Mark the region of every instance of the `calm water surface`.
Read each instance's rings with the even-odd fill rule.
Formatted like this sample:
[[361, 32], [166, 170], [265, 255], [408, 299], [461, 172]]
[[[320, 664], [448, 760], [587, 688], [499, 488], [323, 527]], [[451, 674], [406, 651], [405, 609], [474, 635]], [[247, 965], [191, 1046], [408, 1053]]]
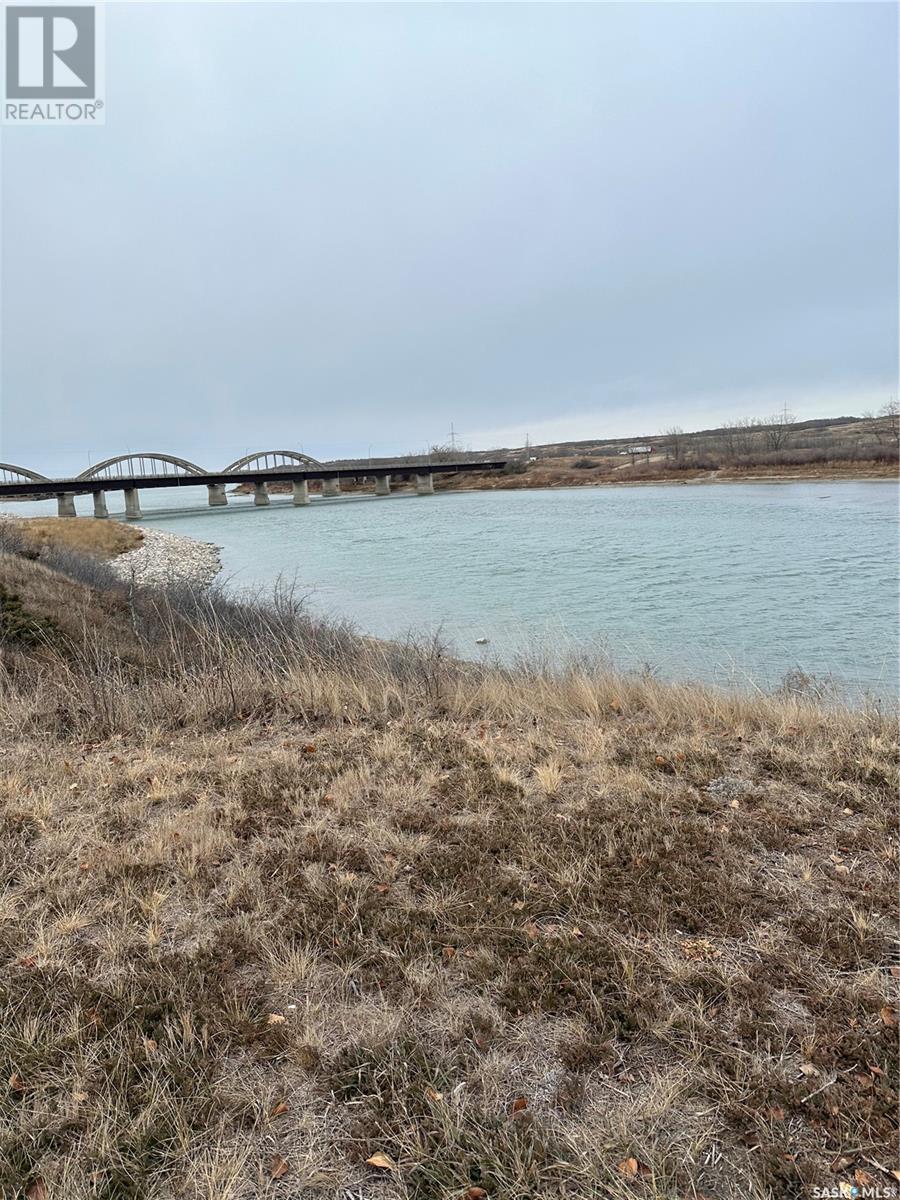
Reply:
[[[540, 650], [559, 656], [582, 648], [602, 649], [623, 669], [641, 669], [645, 663], [662, 676], [774, 687], [792, 669], [835, 680], [846, 693], [896, 694], [898, 659], [896, 565], [898, 488], [895, 483], [862, 481], [478, 492], [381, 498], [349, 497], [295, 509], [287, 498], [273, 496], [270, 508], [256, 509], [251, 498], [231, 497], [228, 509], [207, 509], [205, 488], [141, 493], [146, 524], [220, 544], [226, 578], [235, 586], [271, 586], [278, 576], [294, 579], [316, 609], [352, 619], [361, 630], [386, 637], [441, 629], [460, 654], [503, 658]], [[16, 505], [14, 511], [31, 514], [45, 505]], [[90, 513], [90, 498], [78, 499], [79, 512]], [[110, 508], [121, 504], [121, 494], [109, 493]]]

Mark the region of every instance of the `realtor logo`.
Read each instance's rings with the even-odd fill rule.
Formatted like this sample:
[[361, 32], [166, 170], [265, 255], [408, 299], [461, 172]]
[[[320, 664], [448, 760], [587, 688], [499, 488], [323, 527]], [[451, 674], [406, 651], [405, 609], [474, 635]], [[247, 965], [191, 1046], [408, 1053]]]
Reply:
[[103, 73], [102, 8], [95, 5], [44, 4], [6, 6], [5, 35], [5, 98], [3, 124], [103, 124], [102, 77]]
[[18, 6], [6, 9], [6, 96], [11, 99], [95, 99], [95, 11], [93, 6], [38, 7]]

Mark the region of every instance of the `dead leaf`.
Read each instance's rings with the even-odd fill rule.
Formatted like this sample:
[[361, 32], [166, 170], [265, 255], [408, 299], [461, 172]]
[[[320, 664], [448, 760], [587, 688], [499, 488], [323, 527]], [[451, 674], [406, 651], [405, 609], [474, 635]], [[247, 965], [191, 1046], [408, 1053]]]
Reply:
[[896, 978], [900, 978], [900, 966], [895, 965], [890, 967], [890, 974]]
[[391, 1171], [396, 1169], [396, 1163], [387, 1155], [381, 1152], [377, 1152], [367, 1159], [366, 1162], [369, 1165], [377, 1168]]
[[281, 1013], [270, 1013], [267, 1018], [266, 1024], [269, 1026], [273, 1026], [283, 1024], [286, 1019]]
[[80, 1091], [73, 1093], [72, 1098], [75, 1102], [80, 1103], [87, 1101], [89, 1097], [87, 1093]]
[[15, 1072], [9, 1077], [8, 1083], [10, 1090], [14, 1092], [24, 1092], [25, 1088], [25, 1082], [21, 1075]]
[[148, 1056], [154, 1055], [158, 1047], [158, 1044], [156, 1040], [151, 1038], [143, 1038], [143, 1044], [145, 1052]]
[[683, 955], [688, 959], [706, 961], [721, 957], [721, 951], [717, 948], [706, 938], [684, 939], [680, 943]]
[[778, 1106], [770, 1108], [769, 1112], [772, 1119], [779, 1122], [785, 1120], [785, 1113], [784, 1109]]
[[303, 748], [303, 752], [307, 754], [312, 754], [316, 752], [316, 745], [313, 743], [307, 743]]
[[883, 1022], [886, 1026], [893, 1027], [897, 1025], [896, 1017], [893, 1009], [889, 1006], [885, 1006], [880, 1011], [880, 1015]]
[[512, 1115], [516, 1115], [527, 1110], [529, 1104], [525, 1096], [519, 1096], [512, 1102], [511, 1111]]
[[637, 1177], [639, 1169], [639, 1164], [637, 1159], [632, 1156], [618, 1163], [617, 1169], [623, 1176], [629, 1179], [633, 1179]]
[[686, 761], [686, 754], [681, 751], [677, 751], [674, 756], [677, 761], [682, 762]]
[[486, 1190], [479, 1186], [471, 1186], [460, 1196], [460, 1200], [487, 1200], [488, 1194]]
[[27, 955], [16, 960], [15, 965], [24, 968], [34, 968], [37, 964], [37, 958], [33, 955]]
[[869, 1173], [861, 1168], [854, 1169], [854, 1178], [857, 1184], [863, 1187], [870, 1187], [875, 1185], [876, 1181], [874, 1177]]
[[442, 948], [442, 956], [444, 960], [448, 962], [454, 958], [457, 952], [455, 947], [447, 945]]
[[894, 1178], [900, 1181], [900, 1169], [893, 1169], [890, 1173]]
[[429, 1086], [425, 1090], [425, 1095], [428, 1100], [433, 1103], [437, 1103], [443, 1100], [444, 1094], [441, 1092], [434, 1089]]
[[382, 895], [386, 894], [390, 891], [391, 885], [388, 883], [380, 883], [376, 885], [376, 892]]
[[269, 1114], [270, 1118], [276, 1118], [289, 1112], [290, 1111], [289, 1106], [285, 1101], [280, 1101], [271, 1109]]
[[486, 1051], [490, 1046], [490, 1038], [488, 1034], [482, 1032], [476, 1034], [473, 1039], [476, 1046], [483, 1051]]
[[276, 1154], [273, 1158], [270, 1167], [270, 1175], [272, 1179], [278, 1180], [282, 1178], [289, 1172], [290, 1168], [288, 1161], [280, 1155]]
[[36, 1177], [29, 1185], [25, 1192], [26, 1200], [47, 1200], [49, 1194], [47, 1186], [42, 1177]]
[[[668, 761], [664, 756], [658, 755], [655, 758], [655, 763], [660, 766], [667, 765]], [[630, 1159], [626, 1161], [631, 1161]]]

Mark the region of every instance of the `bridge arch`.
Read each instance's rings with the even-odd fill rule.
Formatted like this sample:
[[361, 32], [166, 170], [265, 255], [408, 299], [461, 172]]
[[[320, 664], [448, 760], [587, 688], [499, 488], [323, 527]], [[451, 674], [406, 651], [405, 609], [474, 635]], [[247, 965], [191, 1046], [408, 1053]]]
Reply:
[[48, 477], [40, 474], [29, 469], [6, 463], [0, 463], [0, 482], [5, 483], [28, 482], [40, 482], [47, 481]]
[[270, 450], [246, 455], [223, 469], [223, 473], [239, 472], [245, 469], [266, 470], [274, 470], [281, 466], [288, 466], [298, 464], [315, 468], [321, 468], [323, 464], [310, 456], [297, 451], [287, 450]]
[[[116, 456], [90, 466], [76, 478], [81, 479], [113, 478], [126, 476], [155, 475], [173, 476], [206, 474], [204, 468], [179, 457], [156, 452], [144, 452]], [[160, 463], [164, 468], [172, 466], [180, 469], [174, 471], [157, 469]], [[145, 466], [149, 463], [151, 470]], [[127, 469], [122, 468], [127, 464]]]

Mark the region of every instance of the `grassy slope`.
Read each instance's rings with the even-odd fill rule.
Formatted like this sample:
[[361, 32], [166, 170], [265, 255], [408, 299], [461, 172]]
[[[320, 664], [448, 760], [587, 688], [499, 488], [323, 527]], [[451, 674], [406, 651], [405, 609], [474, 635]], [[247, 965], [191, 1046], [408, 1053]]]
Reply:
[[37, 550], [47, 547], [55, 550], [72, 551], [94, 555], [101, 558], [109, 558], [136, 548], [142, 542], [142, 534], [139, 530], [115, 520], [100, 520], [90, 517], [60, 518], [55, 517], [36, 517], [24, 519], [7, 520], [24, 540], [27, 545]]
[[286, 601], [269, 620], [221, 605], [187, 617], [88, 590], [33, 563], [0, 558], [0, 581], [50, 637], [6, 641], [0, 678], [0, 813], [6, 886], [0, 910], [2, 980], [0, 1196], [45, 1181], [50, 1197], [479, 1197], [641, 1196], [786, 1197], [864, 1179], [888, 1187], [894, 1158], [896, 1039], [890, 941], [897, 863], [894, 814], [897, 750], [892, 724], [876, 715], [821, 711], [795, 700], [736, 699], [688, 688], [577, 673], [560, 680], [482, 672], [425, 652], [399, 652], [297, 622]]
[[758, 480], [800, 480], [897, 479], [896, 464], [862, 461], [843, 463], [774, 467], [760, 466], [745, 469], [730, 467], [712, 471], [707, 468], [692, 467], [676, 468], [662, 461], [632, 464], [628, 460], [595, 458], [595, 467], [575, 468], [572, 458], [539, 460], [522, 473], [505, 474], [463, 473], [451, 476], [435, 476], [435, 490], [461, 490], [473, 488], [492, 488], [514, 490], [538, 488], [596, 486], [620, 486], [646, 483], [737, 482], [750, 482]]

